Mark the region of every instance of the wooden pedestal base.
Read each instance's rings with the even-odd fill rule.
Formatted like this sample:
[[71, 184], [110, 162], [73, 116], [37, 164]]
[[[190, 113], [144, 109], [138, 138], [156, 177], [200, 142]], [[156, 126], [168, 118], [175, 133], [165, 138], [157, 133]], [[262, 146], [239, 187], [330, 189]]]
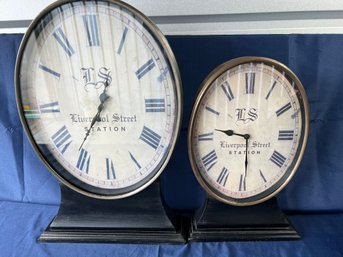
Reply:
[[61, 184], [61, 203], [59, 211], [57, 215], [48, 227], [38, 239], [41, 242], [69, 242], [92, 243], [185, 243], [185, 238], [184, 225], [182, 219], [174, 215], [166, 209], [161, 199], [159, 183], [155, 182], [145, 190], [133, 196], [124, 199], [114, 200], [101, 200], [87, 197], [73, 191]]
[[190, 226], [189, 241], [245, 241], [268, 240], [290, 240], [299, 239], [300, 237], [290, 223], [283, 212], [279, 208], [276, 199], [272, 198], [266, 202], [254, 206], [240, 207], [227, 205], [213, 199], [208, 199], [205, 205], [198, 211], [192, 220]]

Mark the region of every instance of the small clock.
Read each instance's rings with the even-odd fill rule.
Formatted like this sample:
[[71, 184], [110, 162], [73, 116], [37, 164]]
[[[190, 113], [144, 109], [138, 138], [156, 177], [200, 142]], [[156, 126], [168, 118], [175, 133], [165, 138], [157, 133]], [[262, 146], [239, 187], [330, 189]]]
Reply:
[[211, 196], [225, 203], [239, 206], [252, 205], [265, 201], [278, 193], [291, 180], [297, 169], [303, 156], [307, 140], [309, 128], [309, 110], [306, 93], [300, 81], [294, 73], [284, 65], [274, 60], [260, 57], [244, 57], [225, 62], [209, 74], [203, 83], [194, 104], [190, 120], [188, 139], [189, 155], [194, 173], [198, 181]]
[[21, 44], [16, 65], [16, 95], [20, 117], [27, 134], [36, 152], [54, 175], [65, 185], [78, 192], [91, 197], [105, 199], [123, 198], [135, 194], [150, 185], [162, 172], [171, 156], [179, 132], [181, 115], [181, 85], [178, 68], [172, 52], [165, 38], [157, 27], [144, 15], [129, 5], [118, 0], [78, 1], [56, 1], [37, 16], [28, 29]]

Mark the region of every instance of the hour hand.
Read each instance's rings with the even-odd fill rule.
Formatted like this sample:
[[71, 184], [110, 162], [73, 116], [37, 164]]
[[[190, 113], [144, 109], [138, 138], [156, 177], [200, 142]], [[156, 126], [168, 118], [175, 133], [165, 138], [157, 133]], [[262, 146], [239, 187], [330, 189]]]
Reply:
[[222, 132], [229, 136], [235, 135], [234, 134], [233, 130], [224, 130], [214, 129], [217, 131]]
[[217, 131], [225, 133], [227, 136], [234, 136], [232, 135], [240, 136], [246, 139], [249, 139], [250, 137], [250, 135], [248, 134], [242, 134], [236, 133], [232, 130], [224, 130], [214, 129]]

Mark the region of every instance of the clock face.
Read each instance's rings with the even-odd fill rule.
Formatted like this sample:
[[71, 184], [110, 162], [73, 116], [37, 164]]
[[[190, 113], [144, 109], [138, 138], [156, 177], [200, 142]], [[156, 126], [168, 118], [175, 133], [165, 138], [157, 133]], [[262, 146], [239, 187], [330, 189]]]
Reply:
[[111, 1], [74, 1], [54, 4], [40, 14], [32, 24], [25, 36], [19, 52], [16, 71], [17, 96], [18, 106], [24, 126], [39, 155], [60, 180], [75, 190], [94, 197], [120, 198], [138, 192], [151, 183], [160, 173], [167, 163], [174, 147], [180, 124], [180, 95], [181, 87], [176, 63], [166, 40], [155, 26], [143, 15], [131, 7], [121, 2]]
[[212, 72], [204, 82], [193, 109], [189, 130], [189, 153], [193, 169], [198, 180], [211, 195], [224, 202], [236, 205], [249, 205], [258, 203], [268, 199], [281, 190], [291, 178], [296, 170], [302, 157], [308, 134], [308, 107], [305, 92], [300, 82], [292, 72], [285, 66], [271, 59], [254, 57], [243, 57], [225, 63]]

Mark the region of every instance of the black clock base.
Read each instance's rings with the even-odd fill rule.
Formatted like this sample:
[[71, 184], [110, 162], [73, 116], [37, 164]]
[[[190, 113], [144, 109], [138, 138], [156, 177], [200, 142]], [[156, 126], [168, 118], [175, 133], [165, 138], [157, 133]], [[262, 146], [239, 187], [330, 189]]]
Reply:
[[199, 210], [197, 212], [190, 225], [189, 241], [249, 241], [272, 240], [293, 240], [300, 239], [300, 237], [288, 220], [286, 216], [279, 208], [276, 199], [273, 198], [265, 202], [257, 205], [244, 207], [239, 207], [227, 205], [213, 199], [208, 199], [206, 204]]
[[183, 220], [166, 209], [161, 199], [159, 183], [155, 182], [146, 189], [135, 195], [124, 199], [114, 200], [101, 200], [87, 197], [73, 191], [61, 184], [61, 205], [58, 213], [51, 223], [38, 239], [41, 242], [66, 242], [89, 243], [185, 243], [185, 228]]

